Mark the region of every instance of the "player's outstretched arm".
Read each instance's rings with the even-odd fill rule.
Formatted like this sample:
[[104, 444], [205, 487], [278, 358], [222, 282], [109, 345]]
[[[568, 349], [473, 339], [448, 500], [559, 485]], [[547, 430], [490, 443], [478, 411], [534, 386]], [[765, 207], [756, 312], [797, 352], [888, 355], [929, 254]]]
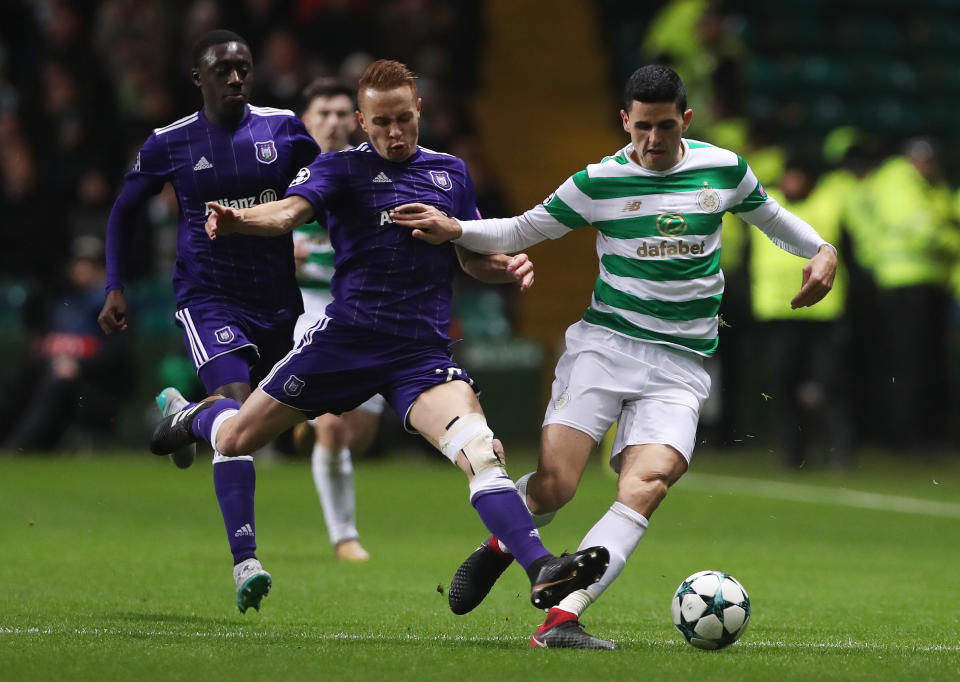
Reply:
[[466, 273], [482, 282], [497, 284], [502, 283], [518, 283], [522, 292], [528, 289], [534, 284], [534, 272], [533, 263], [527, 254], [523, 253], [512, 256], [502, 254], [482, 255], [457, 247], [456, 251], [461, 267]]
[[106, 297], [105, 303], [98, 316], [98, 322], [102, 330], [108, 335], [124, 331], [128, 329], [126, 313], [127, 308], [124, 297], [120, 289], [114, 289], [109, 292]]
[[437, 208], [422, 203], [412, 203], [399, 206], [390, 211], [390, 218], [398, 225], [410, 228], [414, 237], [435, 245], [454, 240], [460, 237], [462, 232], [458, 221], [447, 216]]
[[838, 263], [836, 250], [828, 244], [824, 244], [819, 247], [817, 254], [807, 262], [802, 271], [802, 285], [800, 290], [791, 302], [791, 309], [811, 306], [823, 299], [832, 288]]
[[221, 205], [216, 202], [208, 202], [207, 206], [211, 211], [205, 224], [205, 230], [211, 240], [236, 233], [260, 236], [276, 236], [288, 233], [297, 227], [306, 223], [313, 215], [313, 208], [307, 200], [297, 195], [293, 195], [277, 201], [269, 202], [245, 209], [235, 209]]

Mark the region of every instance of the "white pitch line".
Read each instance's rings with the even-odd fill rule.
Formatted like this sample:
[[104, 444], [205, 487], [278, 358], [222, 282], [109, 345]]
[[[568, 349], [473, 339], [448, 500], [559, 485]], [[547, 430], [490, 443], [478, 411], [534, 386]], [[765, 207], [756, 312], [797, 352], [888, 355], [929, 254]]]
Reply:
[[[424, 636], [408, 633], [394, 636], [340, 632], [330, 633], [311, 633], [245, 632], [241, 631], [185, 632], [132, 630], [106, 627], [100, 628], [58, 629], [46, 627], [12, 628], [0, 626], [0, 635], [60, 635], [135, 637], [223, 639], [241, 638], [260, 639], [294, 638], [307, 641], [407, 642], [412, 641], [474, 643], [480, 644], [499, 643], [517, 644], [528, 642], [527, 636], [507, 636], [469, 637], [449, 635]], [[740, 647], [765, 649], [840, 650], [862, 650], [898, 652], [960, 652], [960, 645], [945, 644], [923, 645], [884, 644], [873, 642], [860, 642], [852, 640], [828, 642], [799, 642], [759, 640], [754, 641], [747, 639], [736, 644]], [[681, 639], [617, 638], [618, 643], [648, 646], [683, 646]]]
[[809, 503], [828, 504], [864, 509], [960, 519], [960, 504], [909, 497], [805, 484], [692, 472], [684, 476], [677, 485], [710, 491], [718, 494], [735, 493], [760, 497]]

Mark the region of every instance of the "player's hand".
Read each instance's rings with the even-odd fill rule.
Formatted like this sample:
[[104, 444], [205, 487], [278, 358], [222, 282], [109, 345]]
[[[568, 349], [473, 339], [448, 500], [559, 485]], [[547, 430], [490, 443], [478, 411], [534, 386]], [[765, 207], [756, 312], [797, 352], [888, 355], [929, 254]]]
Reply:
[[801, 289], [791, 302], [791, 309], [811, 306], [823, 299], [832, 288], [837, 267], [837, 253], [831, 246], [822, 245], [816, 255], [803, 268]]
[[412, 203], [399, 206], [390, 211], [390, 219], [400, 226], [411, 228], [414, 237], [435, 245], [454, 240], [460, 237], [462, 233], [459, 223], [454, 219], [447, 216], [435, 207], [419, 203]]
[[57, 355], [51, 359], [51, 367], [54, 375], [57, 379], [64, 380], [75, 380], [79, 375], [80, 366], [78, 361], [74, 357], [67, 355]]
[[107, 295], [104, 305], [98, 316], [98, 322], [102, 330], [108, 335], [124, 331], [128, 329], [126, 314], [127, 307], [121, 290], [117, 289], [110, 291]]
[[242, 222], [242, 211], [221, 205], [216, 202], [207, 202], [206, 205], [211, 211], [207, 218], [205, 225], [205, 229], [210, 239], [214, 240], [221, 236], [225, 236], [233, 233], [237, 231], [237, 226]]
[[497, 438], [493, 438], [492, 445], [494, 452], [500, 460], [501, 462], [505, 464], [505, 454], [503, 446], [501, 441]]
[[507, 269], [513, 276], [515, 280], [520, 286], [520, 292], [525, 291], [534, 285], [534, 269], [532, 261], [524, 252], [511, 257], [507, 265]]

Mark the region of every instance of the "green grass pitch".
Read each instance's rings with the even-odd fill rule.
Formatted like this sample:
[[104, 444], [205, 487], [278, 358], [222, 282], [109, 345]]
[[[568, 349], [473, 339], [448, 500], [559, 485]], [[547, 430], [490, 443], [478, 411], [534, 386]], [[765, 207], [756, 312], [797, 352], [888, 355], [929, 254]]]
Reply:
[[[868, 458], [850, 475], [780, 473], [762, 453], [697, 453], [692, 471], [672, 490], [620, 579], [583, 618], [588, 631], [620, 642], [617, 653], [530, 649], [526, 643], [543, 616], [529, 604], [526, 576], [514, 566], [475, 612], [460, 618], [449, 613], [444, 592], [457, 565], [484, 536], [460, 473], [438, 455], [432, 462], [413, 454], [357, 463], [360, 529], [373, 561], [359, 566], [333, 561], [306, 461], [265, 463], [258, 468], [258, 554], [276, 582], [261, 611], [240, 615], [234, 605], [230, 560], [206, 460], [185, 471], [141, 452], [46, 458], [0, 457], [0, 578], [7, 594], [0, 605], [0, 679], [9, 682], [44, 680], [568, 680], [960, 680], [960, 463]], [[750, 593], [754, 617], [740, 642], [721, 652], [699, 652], [685, 643], [671, 625], [669, 605], [674, 589], [686, 576], [700, 569], [719, 569], [735, 575]], [[542, 534], [554, 552], [572, 548], [613, 499], [615, 482], [598, 461], [586, 474], [577, 497]], [[513, 456], [509, 468], [515, 477], [531, 469], [534, 461], [528, 453]]]

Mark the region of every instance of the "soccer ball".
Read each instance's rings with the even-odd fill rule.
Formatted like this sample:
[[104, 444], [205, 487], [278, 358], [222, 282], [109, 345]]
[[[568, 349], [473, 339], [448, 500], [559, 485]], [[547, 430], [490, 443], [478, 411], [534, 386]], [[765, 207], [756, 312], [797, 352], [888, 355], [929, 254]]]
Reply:
[[682, 582], [676, 591], [671, 604], [672, 617], [674, 625], [692, 646], [702, 649], [719, 649], [733, 644], [744, 632], [749, 622], [751, 612], [748, 594], [736, 579], [724, 572], [708, 570], [695, 573]]

